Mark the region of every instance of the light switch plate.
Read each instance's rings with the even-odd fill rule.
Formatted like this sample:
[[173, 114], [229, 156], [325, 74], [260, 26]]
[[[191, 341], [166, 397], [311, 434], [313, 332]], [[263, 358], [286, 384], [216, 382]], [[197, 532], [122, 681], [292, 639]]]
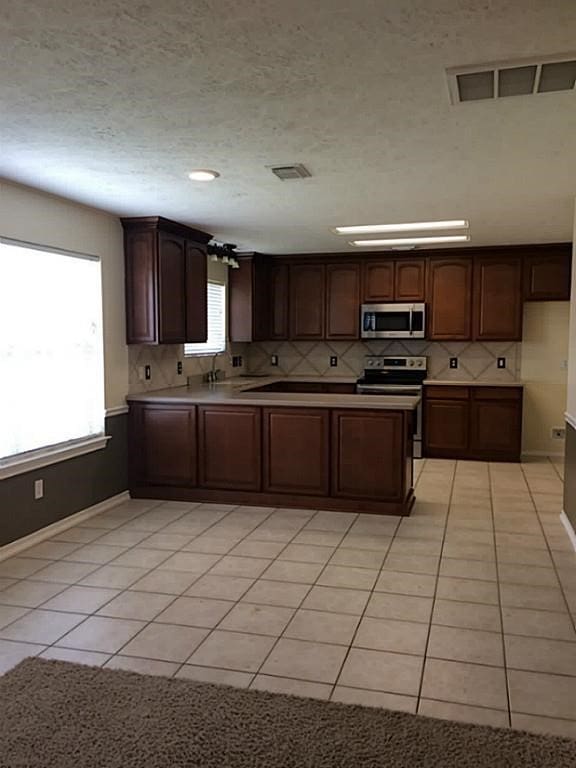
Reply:
[[504, 357], [498, 357], [497, 360], [497, 368], [500, 369], [505, 369], [506, 367], [506, 358]]
[[457, 369], [458, 367], [458, 358], [456, 357], [451, 357], [449, 363], [450, 370], [451, 369]]

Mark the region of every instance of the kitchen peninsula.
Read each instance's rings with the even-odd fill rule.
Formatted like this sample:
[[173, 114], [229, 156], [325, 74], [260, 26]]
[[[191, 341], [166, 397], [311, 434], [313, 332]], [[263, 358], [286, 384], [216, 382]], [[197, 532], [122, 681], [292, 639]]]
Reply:
[[414, 501], [412, 443], [414, 412], [421, 398], [355, 394], [354, 380], [339, 379], [328, 383], [319, 379], [291, 377], [289, 382], [275, 376], [256, 379], [232, 379], [214, 384], [173, 388], [129, 396], [131, 461], [130, 488], [132, 497], [283, 507], [360, 511], [382, 514], [408, 515]]

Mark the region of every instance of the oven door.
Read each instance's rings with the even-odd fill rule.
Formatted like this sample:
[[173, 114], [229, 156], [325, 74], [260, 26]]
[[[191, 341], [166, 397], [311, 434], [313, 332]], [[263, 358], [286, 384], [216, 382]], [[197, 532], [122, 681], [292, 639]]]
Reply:
[[424, 338], [424, 305], [404, 304], [396, 304], [370, 305], [362, 305], [362, 338]]

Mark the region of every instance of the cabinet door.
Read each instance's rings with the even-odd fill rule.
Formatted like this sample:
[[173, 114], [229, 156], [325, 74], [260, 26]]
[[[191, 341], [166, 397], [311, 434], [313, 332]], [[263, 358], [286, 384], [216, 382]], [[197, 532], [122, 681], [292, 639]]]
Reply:
[[528, 301], [551, 301], [560, 300], [569, 301], [571, 290], [571, 254], [568, 249], [566, 253], [556, 254], [546, 254], [530, 255], [526, 258], [524, 266], [524, 298]]
[[323, 339], [325, 331], [325, 269], [323, 265], [292, 265], [290, 272], [290, 335], [293, 340]]
[[269, 273], [269, 285], [271, 306], [270, 307], [270, 321], [269, 338], [275, 340], [284, 340], [288, 338], [289, 334], [289, 269], [287, 264], [272, 264]]
[[360, 266], [357, 262], [344, 265], [336, 264], [327, 265], [326, 270], [326, 339], [332, 339], [352, 340], [359, 338], [360, 290]]
[[161, 232], [158, 235], [159, 261], [159, 339], [160, 343], [183, 343], [186, 338], [186, 240], [181, 237]]
[[207, 257], [205, 248], [188, 240], [186, 247], [186, 341], [192, 343], [202, 343], [207, 341], [208, 328], [207, 319]]
[[231, 342], [253, 342], [253, 288], [254, 266], [251, 258], [240, 258], [238, 269], [230, 269], [228, 273], [228, 304], [229, 318], [228, 322], [229, 332], [229, 338]]
[[292, 494], [313, 495], [329, 495], [329, 411], [325, 409], [270, 408], [264, 410], [264, 491]]
[[471, 404], [470, 433], [470, 451], [473, 456], [495, 460], [502, 459], [519, 460], [521, 448], [521, 413], [522, 409], [521, 400], [517, 398], [495, 399], [485, 399], [481, 396], [474, 396]]
[[404, 452], [405, 448], [403, 430], [404, 418], [402, 413], [390, 411], [352, 410], [336, 410], [332, 412], [332, 496], [394, 500], [402, 500], [403, 495]]
[[423, 428], [424, 456], [431, 457], [462, 458], [467, 456], [469, 437], [469, 399], [441, 399], [437, 400], [425, 398], [424, 403], [424, 423]]
[[521, 263], [519, 257], [477, 257], [474, 263], [474, 319], [473, 328], [474, 338], [481, 341], [518, 340], [522, 339], [522, 284]]
[[149, 485], [193, 486], [197, 484], [196, 410], [194, 406], [184, 406], [146, 405], [140, 409], [140, 424], [137, 432], [140, 444], [131, 448], [141, 451], [140, 481]]
[[363, 302], [382, 302], [394, 300], [394, 262], [392, 259], [383, 261], [370, 261], [364, 262], [363, 269]]
[[140, 232], [126, 231], [124, 237], [126, 284], [126, 335], [128, 344], [150, 344], [158, 341], [157, 330], [157, 300], [156, 287], [157, 283], [156, 234], [153, 230]]
[[416, 301], [421, 302], [425, 301], [425, 284], [426, 264], [424, 259], [397, 260], [395, 264], [395, 276], [394, 280], [395, 284], [395, 300], [400, 301]]
[[200, 406], [198, 410], [199, 426], [199, 485], [209, 488], [259, 491], [261, 487], [261, 415], [260, 408], [224, 406]]
[[429, 307], [428, 328], [428, 338], [434, 340], [467, 340], [471, 339], [472, 277], [472, 261], [467, 258], [432, 258], [429, 263], [428, 292]]

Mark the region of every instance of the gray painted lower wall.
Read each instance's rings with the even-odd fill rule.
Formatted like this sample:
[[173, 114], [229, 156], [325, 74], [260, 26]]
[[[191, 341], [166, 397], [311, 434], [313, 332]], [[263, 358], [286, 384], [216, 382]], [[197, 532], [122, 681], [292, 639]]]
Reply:
[[576, 530], [576, 430], [568, 423], [566, 423], [565, 465], [564, 498], [564, 510], [574, 530]]
[[[128, 489], [127, 464], [127, 413], [106, 418], [105, 431], [112, 438], [108, 442], [106, 448], [0, 481], [0, 546], [20, 538]], [[40, 478], [44, 479], [44, 498], [34, 501], [33, 492], [34, 481]]]

